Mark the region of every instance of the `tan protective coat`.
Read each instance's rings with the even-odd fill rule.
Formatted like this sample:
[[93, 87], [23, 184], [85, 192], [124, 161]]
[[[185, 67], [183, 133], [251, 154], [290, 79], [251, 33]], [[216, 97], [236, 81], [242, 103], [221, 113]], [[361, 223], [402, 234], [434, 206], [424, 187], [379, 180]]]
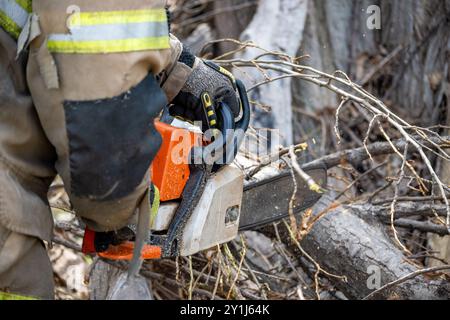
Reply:
[[[40, 35], [30, 42], [28, 65], [24, 53], [16, 60], [17, 49], [16, 42], [0, 28], [0, 261], [0, 290], [46, 298], [53, 297], [53, 287], [51, 266], [41, 240], [52, 241], [53, 220], [47, 199], [48, 188], [57, 173], [61, 175], [69, 194], [71, 181], [68, 142], [63, 104], [64, 99], [80, 101], [109, 98], [122, 94], [140, 82], [150, 73], [164, 75], [164, 90], [173, 96], [181, 87], [189, 73], [176, 62], [183, 47], [175, 37], [171, 37], [171, 49], [109, 54], [50, 54], [45, 46], [47, 36], [51, 33], [66, 33], [67, 7], [75, 5], [86, 11], [97, 11], [128, 10], [148, 8], [164, 8], [164, 0], [104, 0], [100, 1], [84, 0], [33, 0], [33, 12], [38, 17]], [[98, 202], [70, 197], [76, 212], [86, 220], [91, 228], [101, 231], [116, 229], [126, 225], [147, 190], [149, 179], [148, 174], [130, 195], [116, 201]], [[47, 70], [49, 75], [56, 69], [56, 86], [50, 86], [43, 75]], [[40, 271], [27, 273], [31, 269]], [[109, 125], [100, 122], [96, 125]]]
[[[48, 299], [53, 298], [53, 277], [50, 262], [43, 245], [42, 240], [50, 241], [52, 237], [53, 220], [47, 202], [47, 190], [56, 173], [53, 166], [56, 156], [54, 149], [49, 142], [43, 131], [28, 91], [25, 79], [25, 63], [23, 59], [16, 61], [16, 44], [10, 36], [0, 28], [0, 292], [8, 292]], [[30, 272], [31, 268], [41, 272]]]
[[[78, 6], [82, 12], [117, 10], [132, 10], [164, 7], [165, 1], [153, 0], [132, 0], [128, 1], [116, 0], [99, 1], [79, 0], [39, 0], [33, 2], [33, 11], [39, 18], [40, 27], [42, 34], [31, 42], [27, 76], [36, 109], [45, 132], [56, 150], [58, 157], [56, 164], [57, 171], [62, 177], [69, 195], [71, 195], [70, 184], [70, 167], [68, 141], [65, 124], [63, 101], [68, 100], [85, 101], [89, 100], [111, 98], [125, 92], [139, 83], [150, 72], [156, 75], [174, 63], [171, 59], [179, 57], [178, 51], [182, 49], [177, 40], [172, 41], [173, 49], [109, 54], [66, 54], [52, 53], [57, 69], [59, 84], [59, 89], [48, 89], [41, 70], [47, 67], [42, 65], [40, 57], [46, 49], [46, 37], [53, 33], [67, 33], [67, 15], [66, 11], [69, 6]], [[107, 202], [95, 202], [85, 198], [81, 199], [71, 196], [71, 200], [78, 214], [85, 218], [90, 227], [99, 231], [116, 229], [125, 225], [130, 217], [134, 212], [145, 192], [149, 181], [148, 176], [143, 178], [141, 185], [130, 195], [117, 201]], [[51, 54], [46, 51], [45, 55]], [[98, 125], [109, 125], [104, 123]]]

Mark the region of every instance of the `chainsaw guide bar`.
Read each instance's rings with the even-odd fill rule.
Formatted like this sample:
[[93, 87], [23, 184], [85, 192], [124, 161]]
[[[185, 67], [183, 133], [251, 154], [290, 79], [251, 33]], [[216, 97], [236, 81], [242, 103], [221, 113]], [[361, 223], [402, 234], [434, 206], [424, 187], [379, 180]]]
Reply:
[[[244, 191], [239, 227], [239, 231], [254, 230], [285, 218], [289, 217], [289, 204], [295, 190], [293, 178], [290, 172], [284, 172], [276, 176], [246, 185]], [[321, 198], [322, 194], [310, 190], [306, 182], [296, 175], [297, 193], [296, 191], [293, 207], [294, 214], [298, 214], [311, 207]], [[316, 167], [306, 167], [302, 169], [313, 178], [316, 183], [325, 188], [327, 181], [327, 170], [323, 165]]]

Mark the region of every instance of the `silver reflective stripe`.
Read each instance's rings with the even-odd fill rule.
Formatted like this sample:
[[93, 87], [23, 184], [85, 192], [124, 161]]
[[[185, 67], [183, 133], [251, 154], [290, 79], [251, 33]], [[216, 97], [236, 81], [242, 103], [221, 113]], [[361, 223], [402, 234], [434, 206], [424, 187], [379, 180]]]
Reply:
[[168, 27], [167, 22], [145, 22], [141, 23], [121, 24], [111, 24], [87, 26], [82, 26], [72, 27], [70, 31], [72, 34], [52, 34], [49, 36], [49, 40], [54, 41], [103, 41], [114, 40], [137, 39], [168, 36]]
[[26, 24], [29, 13], [13, 0], [0, 0], [0, 10], [4, 12], [9, 18], [21, 28], [23, 28]]

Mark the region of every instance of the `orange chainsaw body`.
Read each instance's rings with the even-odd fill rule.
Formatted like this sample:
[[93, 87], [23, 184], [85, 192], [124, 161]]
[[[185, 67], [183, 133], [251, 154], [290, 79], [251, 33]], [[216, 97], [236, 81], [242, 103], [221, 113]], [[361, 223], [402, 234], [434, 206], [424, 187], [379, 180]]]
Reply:
[[160, 194], [160, 201], [164, 202], [173, 200], [180, 199], [190, 175], [189, 162], [189, 157], [191, 149], [195, 146], [200, 146], [201, 135], [184, 129], [179, 128], [157, 121], [155, 123], [156, 128], [162, 137], [162, 144], [152, 164], [151, 172], [152, 176], [152, 181], [159, 190]]
[[[132, 260], [134, 248], [134, 243], [129, 241], [117, 246], [111, 246], [107, 251], [99, 253], [98, 254], [100, 257], [111, 260], [128, 260], [128, 261]], [[145, 260], [156, 259], [160, 259], [162, 254], [161, 247], [149, 245], [144, 245], [143, 249], [141, 253], [141, 258]]]
[[[190, 175], [189, 162], [190, 151], [195, 146], [200, 146], [202, 138], [201, 134], [169, 125], [155, 120], [155, 126], [162, 137], [162, 144], [155, 158], [152, 163], [151, 170], [152, 181], [159, 191], [160, 195], [160, 201], [163, 202], [180, 199]], [[126, 242], [118, 246], [110, 246], [108, 250], [104, 252], [98, 253], [99, 256], [110, 260], [131, 260], [133, 256], [134, 243], [130, 242]], [[149, 245], [145, 245], [141, 254], [141, 258], [145, 260], [157, 259], [162, 257], [161, 247]], [[84, 249], [93, 244], [95, 232], [86, 229], [85, 234], [86, 241], [83, 245]], [[82, 251], [91, 252], [95, 249], [90, 248]]]

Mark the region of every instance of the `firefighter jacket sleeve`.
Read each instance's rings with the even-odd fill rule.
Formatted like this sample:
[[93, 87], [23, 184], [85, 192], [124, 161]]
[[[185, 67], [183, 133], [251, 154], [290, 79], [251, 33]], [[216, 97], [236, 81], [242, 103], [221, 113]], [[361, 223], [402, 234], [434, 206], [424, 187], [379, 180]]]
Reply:
[[[31, 12], [18, 38], [18, 48], [29, 47], [27, 78], [37, 113], [45, 133], [57, 153], [55, 167], [63, 180], [76, 213], [81, 216], [90, 228], [96, 231], [116, 230], [126, 225], [140, 203], [147, 198], [150, 181], [149, 167], [160, 146], [161, 138], [154, 125], [154, 121], [167, 102], [168, 91], [175, 92], [177, 85], [182, 86], [184, 72], [177, 62], [182, 46], [176, 37], [170, 36], [164, 0], [111, 0], [103, 1], [81, 0], [33, 0]], [[164, 84], [160, 83], [162, 74], [165, 78]]]

